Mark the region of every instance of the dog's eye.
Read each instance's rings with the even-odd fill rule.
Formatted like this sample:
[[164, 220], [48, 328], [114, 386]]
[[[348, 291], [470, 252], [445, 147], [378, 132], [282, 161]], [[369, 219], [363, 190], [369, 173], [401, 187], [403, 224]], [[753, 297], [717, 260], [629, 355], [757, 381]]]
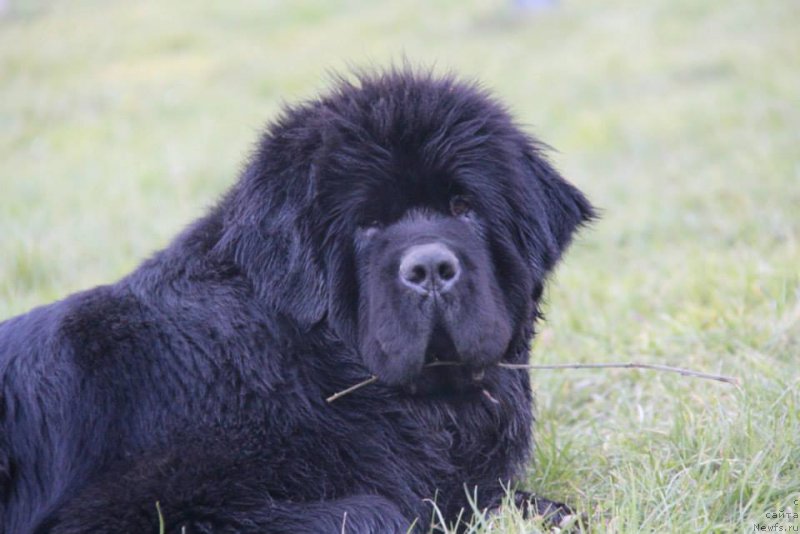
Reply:
[[450, 203], [450, 211], [452, 215], [457, 217], [465, 215], [471, 211], [471, 207], [467, 199], [464, 196], [458, 195], [451, 198]]
[[358, 229], [363, 236], [368, 238], [373, 236], [382, 227], [382, 223], [377, 219], [368, 219], [367, 221], [359, 225]]

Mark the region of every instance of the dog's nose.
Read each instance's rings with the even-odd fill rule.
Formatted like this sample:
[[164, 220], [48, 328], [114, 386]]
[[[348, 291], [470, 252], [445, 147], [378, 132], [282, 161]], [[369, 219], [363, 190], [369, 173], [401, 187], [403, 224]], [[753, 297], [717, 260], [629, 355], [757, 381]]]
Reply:
[[435, 291], [441, 293], [446, 293], [451, 289], [460, 276], [460, 264], [454, 253], [447, 247], [440, 243], [427, 243], [429, 244], [416, 245], [407, 249], [402, 257], [399, 268], [399, 274], [401, 282], [411, 289], [421, 294], [425, 294]]

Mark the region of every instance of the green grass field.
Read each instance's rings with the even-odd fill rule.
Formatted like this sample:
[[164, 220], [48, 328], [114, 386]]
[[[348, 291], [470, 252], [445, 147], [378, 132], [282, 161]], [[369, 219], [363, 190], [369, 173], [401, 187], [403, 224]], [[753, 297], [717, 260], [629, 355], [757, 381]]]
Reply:
[[[385, 63], [404, 57], [479, 78], [505, 100], [528, 129], [558, 149], [553, 160], [603, 210], [603, 219], [579, 238], [561, 266], [548, 293], [547, 318], [533, 350], [533, 363], [643, 361], [739, 376], [743, 388], [648, 370], [537, 371], [534, 377], [539, 402], [538, 447], [526, 486], [552, 498], [566, 500], [592, 515], [596, 532], [753, 532], [756, 523], [800, 530], [800, 519], [771, 519], [768, 514], [800, 510], [800, 75], [800, 3], [793, 0], [654, 0], [562, 1], [557, 9], [527, 14], [515, 12], [508, 2], [301, 2], [95, 1], [47, 2], [12, 2], [0, 20], [0, 319], [81, 289], [120, 277], [205, 209], [231, 184], [261, 125], [285, 102], [311, 96], [326, 85], [326, 70]], [[532, 527], [511, 511], [475, 527], [481, 532], [528, 532]]]

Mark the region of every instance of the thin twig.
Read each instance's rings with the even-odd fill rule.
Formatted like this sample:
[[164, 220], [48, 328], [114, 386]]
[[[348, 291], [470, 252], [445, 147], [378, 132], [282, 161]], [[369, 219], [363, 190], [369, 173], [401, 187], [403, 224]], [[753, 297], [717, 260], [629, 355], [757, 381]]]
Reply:
[[325, 402], [330, 403], [345, 395], [346, 395], [360, 388], [368, 385], [373, 383], [378, 380], [378, 377], [373, 375], [367, 379], [352, 386], [346, 389], [336, 393], [327, 398]]
[[501, 403], [493, 396], [492, 396], [490, 392], [486, 389], [482, 389], [482, 393], [488, 400], [494, 404], [498, 405]]
[[425, 368], [445, 366], [458, 366], [463, 365], [459, 362], [455, 361], [437, 360], [432, 362], [425, 365]]
[[511, 369], [542, 370], [553, 369], [585, 369], [608, 368], [632, 368], [647, 369], [677, 373], [686, 376], [713, 380], [732, 384], [738, 387], [739, 381], [737, 378], [700, 372], [688, 369], [669, 366], [658, 364], [649, 364], [643, 363], [630, 362], [626, 363], [606, 363], [572, 364], [551, 364], [543, 365], [500, 363], [497, 365], [502, 368]]
[[[368, 378], [346, 389], [336, 393], [325, 399], [327, 403], [331, 403], [339, 398], [365, 386], [374, 383], [378, 378], [377, 376], [373, 375]], [[462, 364], [460, 362], [439, 360], [441, 361], [435, 361], [425, 365], [426, 368], [432, 367], [451, 366], [458, 366]]]
[[[740, 381], [734, 377], [705, 373], [687, 369], [658, 364], [651, 364], [631, 362], [624, 363], [550, 364], [514, 364], [501, 362], [496, 366], [507, 369], [541, 370], [564, 369], [584, 369], [617, 368], [629, 369], [633, 368], [654, 370], [677, 373], [686, 376], [713, 380], [728, 383], [738, 387]], [[336, 393], [327, 398], [326, 402], [330, 403], [347, 394], [377, 381], [378, 377], [374, 375], [346, 389]], [[450, 361], [435, 361], [424, 366], [426, 367], [457, 366], [462, 365], [458, 362]], [[485, 389], [484, 394], [490, 400], [494, 400]]]

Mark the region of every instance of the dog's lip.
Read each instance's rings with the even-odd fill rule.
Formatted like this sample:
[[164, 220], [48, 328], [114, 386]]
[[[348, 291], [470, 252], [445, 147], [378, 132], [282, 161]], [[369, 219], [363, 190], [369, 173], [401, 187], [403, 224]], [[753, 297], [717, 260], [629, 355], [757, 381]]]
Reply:
[[479, 394], [485, 385], [484, 370], [472, 368], [459, 362], [445, 361], [435, 361], [431, 367], [425, 366], [420, 375], [402, 386], [402, 390], [409, 396], [422, 399], [456, 400], [458, 399], [481, 398]]
[[481, 382], [484, 380], [486, 373], [486, 367], [472, 368], [473, 369], [466, 368], [462, 363], [457, 361], [443, 360], [436, 358], [434, 358], [425, 365], [424, 368], [454, 367], [465, 368], [465, 370], [469, 372], [470, 379], [474, 382]]

